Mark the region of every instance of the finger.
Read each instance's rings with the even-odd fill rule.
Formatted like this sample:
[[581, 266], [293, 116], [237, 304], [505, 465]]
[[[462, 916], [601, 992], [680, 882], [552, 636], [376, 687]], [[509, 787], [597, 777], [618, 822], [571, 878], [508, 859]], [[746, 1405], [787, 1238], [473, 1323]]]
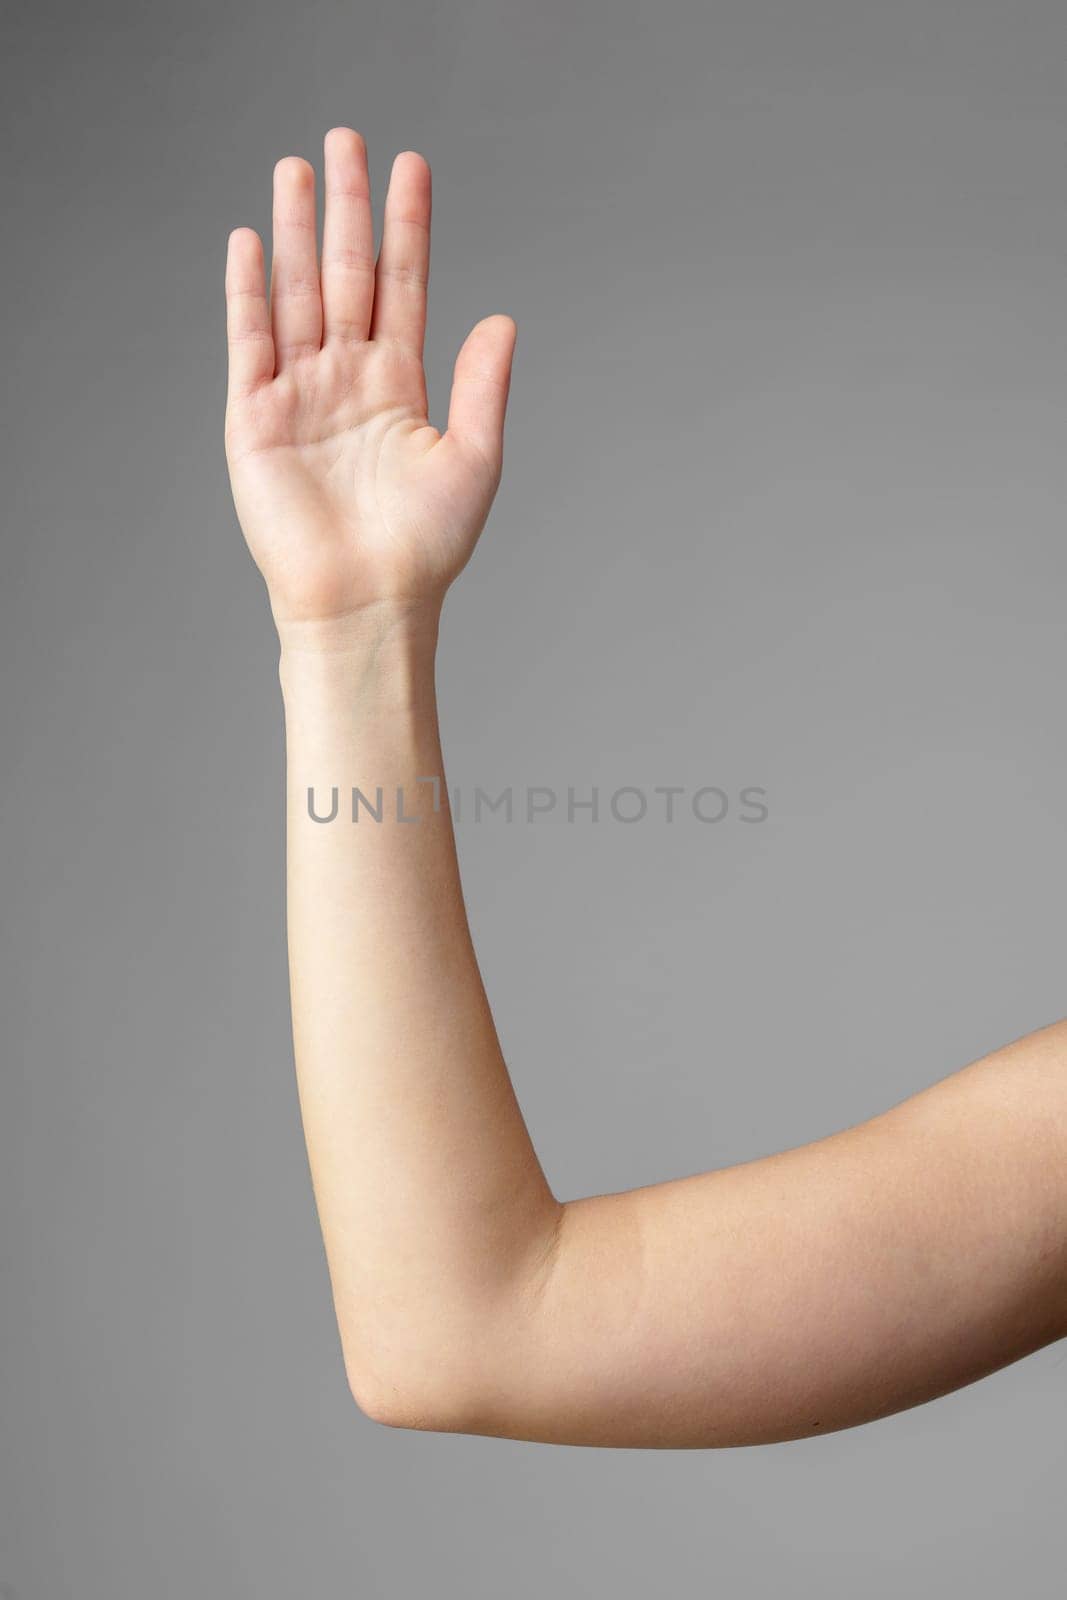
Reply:
[[322, 310], [316, 246], [315, 182], [312, 166], [300, 158], [288, 157], [278, 162], [274, 172], [273, 255], [271, 282], [271, 306], [277, 370], [281, 371], [292, 360], [321, 348]]
[[225, 279], [229, 365], [229, 395], [233, 397], [244, 394], [273, 377], [275, 357], [266, 292], [263, 245], [257, 233], [248, 228], [238, 228], [229, 235]]
[[480, 456], [494, 475], [499, 475], [502, 466], [504, 425], [517, 327], [510, 316], [496, 314], [478, 323], [468, 336], [456, 360], [450, 402], [447, 431], [462, 447]]
[[430, 243], [431, 171], [423, 157], [411, 151], [396, 156], [385, 203], [382, 241], [377, 265], [371, 335], [375, 339], [392, 340], [421, 356], [424, 342]]
[[333, 128], [325, 137], [325, 211], [321, 277], [324, 326], [324, 339], [346, 339], [365, 340], [369, 334], [374, 295], [375, 269], [373, 226], [366, 148], [361, 135], [348, 128]]

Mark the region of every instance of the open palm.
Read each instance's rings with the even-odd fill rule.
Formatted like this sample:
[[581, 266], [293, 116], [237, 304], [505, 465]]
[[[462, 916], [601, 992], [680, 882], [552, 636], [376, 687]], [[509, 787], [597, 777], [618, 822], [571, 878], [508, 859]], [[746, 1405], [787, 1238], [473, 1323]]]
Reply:
[[266, 581], [278, 623], [340, 619], [376, 602], [437, 600], [467, 561], [485, 521], [500, 478], [504, 417], [516, 327], [508, 316], [491, 316], [473, 328], [457, 358], [446, 432], [429, 423], [423, 364], [431, 205], [430, 169], [422, 156], [406, 151], [394, 163], [387, 196], [380, 252], [375, 260], [366, 149], [359, 133], [338, 127], [325, 138], [325, 207], [321, 272], [318, 265], [314, 169], [293, 156], [278, 162], [274, 174], [273, 261], [268, 298], [262, 242], [250, 228], [230, 235], [226, 279], [229, 362], [226, 447], [235, 504], [249, 547]]

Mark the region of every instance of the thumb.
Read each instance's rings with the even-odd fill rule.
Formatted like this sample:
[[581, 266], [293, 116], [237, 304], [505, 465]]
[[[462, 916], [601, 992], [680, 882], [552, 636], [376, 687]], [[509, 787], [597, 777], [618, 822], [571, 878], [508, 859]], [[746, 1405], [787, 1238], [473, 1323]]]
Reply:
[[480, 321], [467, 336], [455, 363], [448, 418], [447, 431], [460, 446], [481, 456], [495, 474], [499, 475], [502, 463], [504, 422], [511, 375], [512, 359], [517, 332], [514, 320], [507, 315], [495, 314]]

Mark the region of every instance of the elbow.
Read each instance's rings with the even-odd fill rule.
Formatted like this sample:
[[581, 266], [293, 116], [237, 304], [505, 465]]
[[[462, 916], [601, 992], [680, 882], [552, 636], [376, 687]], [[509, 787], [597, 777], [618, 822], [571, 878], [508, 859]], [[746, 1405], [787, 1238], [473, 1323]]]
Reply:
[[478, 1419], [481, 1408], [471, 1384], [446, 1370], [429, 1373], [414, 1362], [384, 1371], [372, 1371], [364, 1364], [346, 1358], [346, 1370], [350, 1394], [360, 1412], [369, 1420], [384, 1427], [421, 1431], [463, 1433], [479, 1432]]
[[543, 1369], [547, 1344], [543, 1304], [559, 1231], [558, 1219], [548, 1252], [539, 1246], [537, 1266], [486, 1292], [484, 1286], [460, 1295], [451, 1284], [446, 1292], [406, 1300], [399, 1296], [364, 1305], [359, 1316], [339, 1315], [338, 1323], [349, 1390], [359, 1410], [370, 1420], [388, 1428], [515, 1438], [521, 1416], [530, 1409], [525, 1376], [531, 1367]]
[[368, 1420], [384, 1427], [433, 1432], [460, 1432], [467, 1431], [459, 1420], [459, 1408], [449, 1403], [446, 1397], [429, 1397], [413, 1392], [408, 1385], [392, 1385], [362, 1378], [350, 1380], [349, 1389], [358, 1409]]

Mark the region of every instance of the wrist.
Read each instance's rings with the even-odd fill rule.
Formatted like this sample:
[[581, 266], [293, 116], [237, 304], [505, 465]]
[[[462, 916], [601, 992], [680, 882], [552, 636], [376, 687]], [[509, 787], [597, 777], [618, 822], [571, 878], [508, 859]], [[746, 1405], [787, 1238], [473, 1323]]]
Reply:
[[441, 602], [381, 601], [336, 619], [277, 622], [280, 649], [279, 674], [284, 701], [311, 696], [317, 699], [341, 697], [347, 706], [395, 711], [433, 705], [434, 671]]

